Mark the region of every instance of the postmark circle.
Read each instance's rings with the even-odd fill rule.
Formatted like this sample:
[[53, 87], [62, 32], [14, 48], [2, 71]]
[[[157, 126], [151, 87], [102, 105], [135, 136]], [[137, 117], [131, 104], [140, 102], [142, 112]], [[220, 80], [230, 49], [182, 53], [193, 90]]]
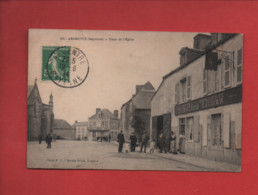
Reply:
[[46, 67], [48, 76], [52, 82], [53, 82], [57, 85], [64, 88], [72, 88], [77, 87], [83, 83], [86, 79], [89, 73], [89, 63], [87, 58], [85, 54], [79, 49], [75, 47], [68, 46], [64, 46], [62, 47], [57, 47], [52, 53], [49, 57]]

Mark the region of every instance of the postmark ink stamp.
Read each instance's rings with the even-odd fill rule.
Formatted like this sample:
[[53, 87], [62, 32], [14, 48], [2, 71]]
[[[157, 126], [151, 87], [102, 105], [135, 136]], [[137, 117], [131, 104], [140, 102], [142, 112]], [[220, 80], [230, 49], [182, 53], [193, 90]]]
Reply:
[[58, 47], [52, 46], [43, 46], [42, 51], [42, 81], [50, 80], [57, 85], [64, 88], [70, 88], [77, 87], [83, 83], [86, 79], [89, 73], [89, 65], [88, 60], [85, 54], [79, 49], [75, 47], [67, 46]]

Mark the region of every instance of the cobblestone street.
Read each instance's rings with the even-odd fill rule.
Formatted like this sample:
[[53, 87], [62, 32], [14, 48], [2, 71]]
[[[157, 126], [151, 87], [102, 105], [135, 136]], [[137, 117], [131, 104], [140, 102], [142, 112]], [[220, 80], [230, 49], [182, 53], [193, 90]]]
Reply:
[[27, 150], [28, 156], [28, 161], [27, 162], [28, 168], [37, 168], [39, 167], [44, 168], [77, 169], [116, 169], [139, 170], [165, 170], [188, 171], [235, 171], [240, 170], [240, 166], [197, 158], [187, 156], [182, 154], [174, 155], [169, 153], [165, 154], [156, 153], [154, 154], [150, 154], [148, 148], [146, 153], [139, 153], [139, 147], [137, 147], [136, 152], [132, 153], [118, 153], [117, 151], [118, 147], [116, 142], [109, 143], [105, 142], [77, 141], [69, 141], [57, 140], [56, 142], [52, 142], [52, 149], [46, 149], [46, 143], [38, 144], [38, 142], [28, 142]]

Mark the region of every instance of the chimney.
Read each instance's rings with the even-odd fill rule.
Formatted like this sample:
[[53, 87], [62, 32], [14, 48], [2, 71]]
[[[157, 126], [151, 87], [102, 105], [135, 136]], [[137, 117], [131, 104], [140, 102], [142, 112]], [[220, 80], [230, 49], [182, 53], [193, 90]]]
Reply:
[[114, 115], [117, 119], [118, 117], [118, 110], [114, 110]]
[[96, 114], [102, 110], [100, 108], [96, 108]]
[[205, 50], [206, 48], [210, 43], [212, 39], [213, 38], [209, 35], [203, 34], [197, 34], [194, 38], [194, 47], [193, 45], [194, 49], [196, 49]]

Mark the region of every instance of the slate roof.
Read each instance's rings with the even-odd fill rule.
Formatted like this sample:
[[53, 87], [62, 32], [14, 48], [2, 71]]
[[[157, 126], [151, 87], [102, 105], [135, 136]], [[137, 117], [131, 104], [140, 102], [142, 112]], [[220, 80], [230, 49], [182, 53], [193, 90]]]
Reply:
[[32, 91], [34, 86], [32, 85], [30, 85], [28, 86], [27, 97], [29, 97], [29, 95], [30, 95]]
[[73, 126], [87, 126], [88, 124], [88, 122], [87, 121], [83, 121], [79, 122], [78, 121], [74, 123]]
[[73, 128], [68, 122], [62, 119], [54, 119], [54, 129], [71, 129], [72, 131]]
[[[112, 112], [107, 109], [102, 109], [101, 112], [101, 118], [104, 119], [112, 118], [116, 118]], [[95, 114], [90, 117], [88, 118], [91, 119], [96, 119], [97, 118], [97, 114]]]

